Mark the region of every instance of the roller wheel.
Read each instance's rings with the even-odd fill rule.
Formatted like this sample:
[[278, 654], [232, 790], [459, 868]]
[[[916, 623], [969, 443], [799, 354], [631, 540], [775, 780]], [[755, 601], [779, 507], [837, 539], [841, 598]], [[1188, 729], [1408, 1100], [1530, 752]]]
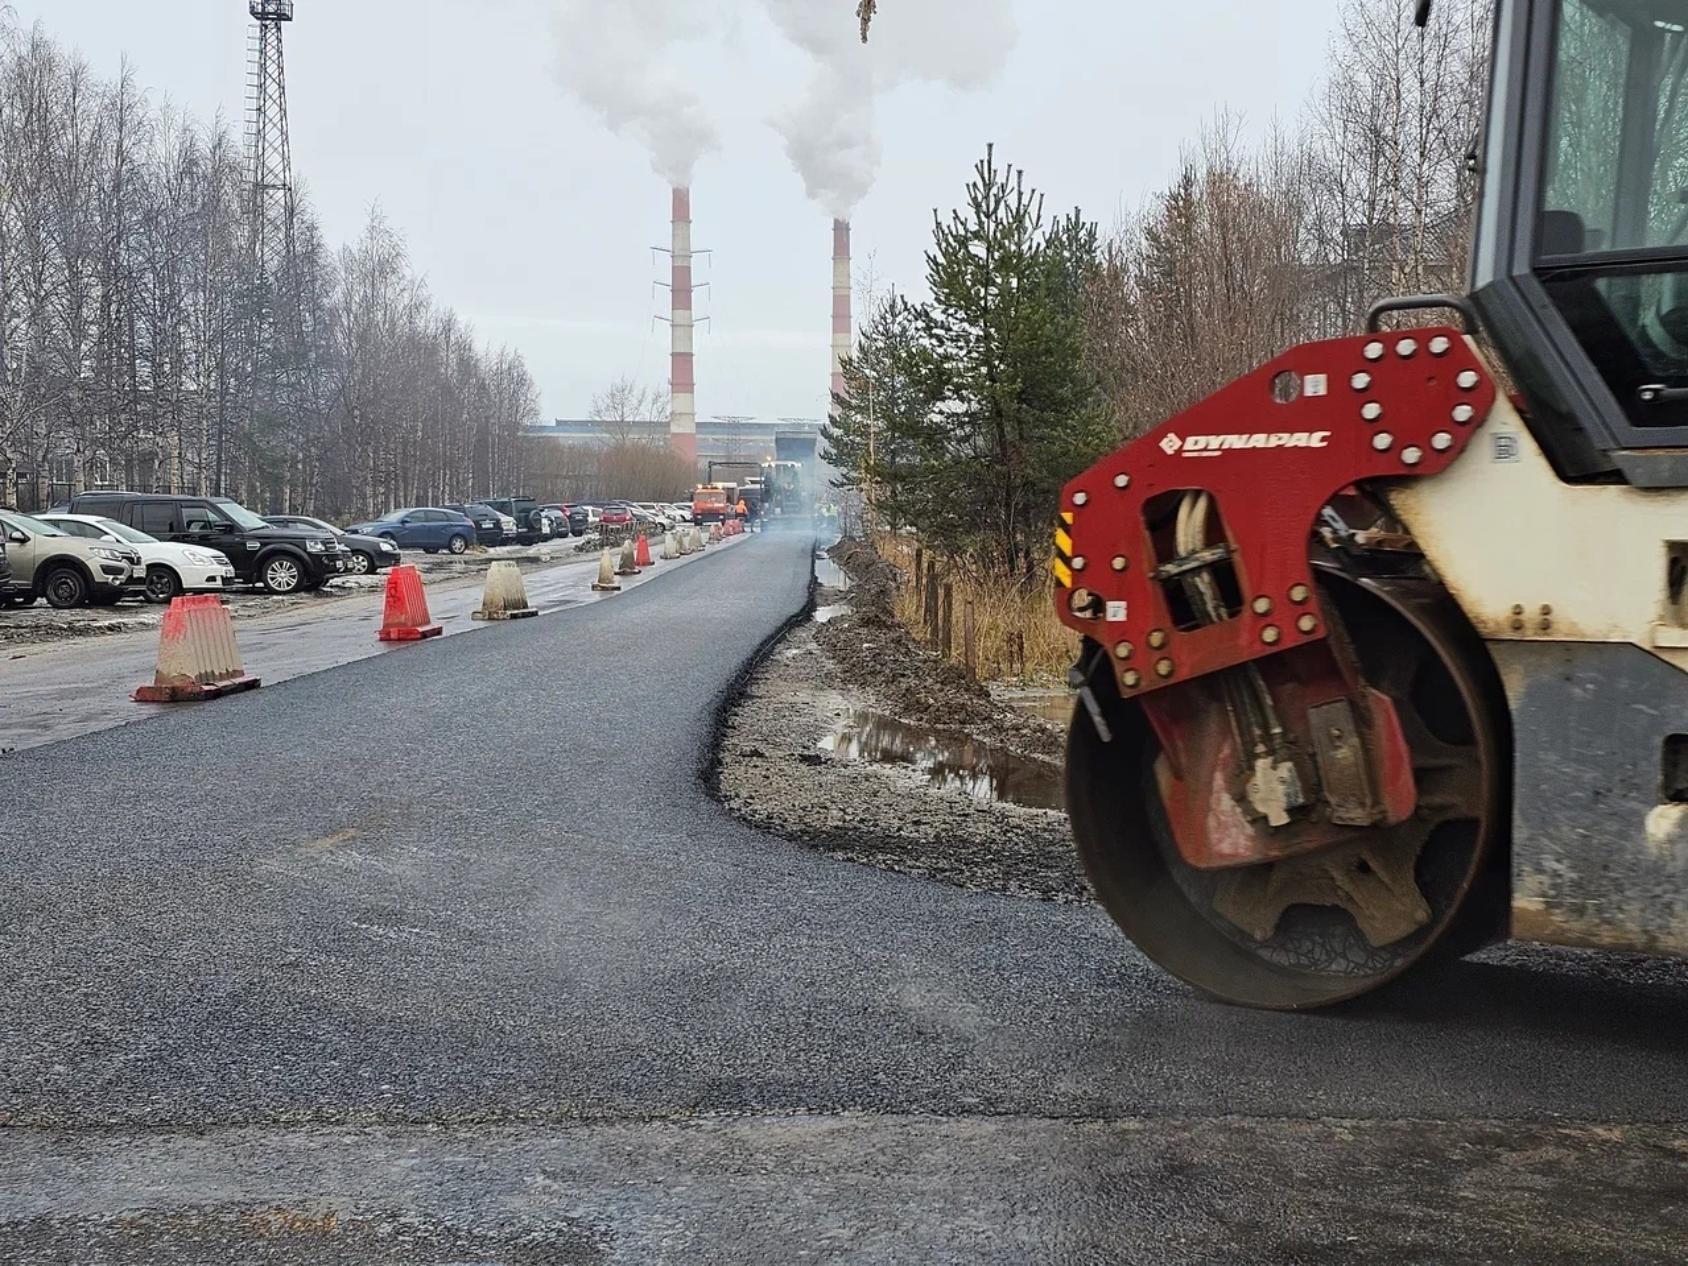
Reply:
[[[1325, 606], [1345, 624], [1366, 682], [1393, 700], [1407, 740], [1418, 790], [1418, 812], [1398, 826], [1356, 830], [1352, 841], [1302, 857], [1224, 870], [1200, 870], [1186, 864], [1170, 831], [1154, 772], [1162, 753], [1141, 708], [1120, 699], [1106, 670], [1093, 676], [1091, 685], [1113, 738], [1103, 742], [1086, 708], [1077, 708], [1069, 733], [1066, 798], [1081, 856], [1101, 904], [1141, 950], [1163, 968], [1218, 1000], [1270, 1009], [1300, 1009], [1337, 1003], [1374, 990], [1427, 960], [1462, 955], [1503, 933], [1506, 915], [1507, 738], [1499, 685], [1483, 647], [1442, 591], [1421, 582], [1392, 582], [1387, 590], [1331, 574], [1321, 580]], [[1413, 929], [1405, 935], [1379, 935], [1376, 911], [1410, 909]]]

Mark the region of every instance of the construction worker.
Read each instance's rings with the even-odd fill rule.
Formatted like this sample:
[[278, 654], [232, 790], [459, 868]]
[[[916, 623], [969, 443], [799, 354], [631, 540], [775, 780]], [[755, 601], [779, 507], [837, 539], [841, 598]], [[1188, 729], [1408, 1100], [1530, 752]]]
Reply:
[[738, 501], [735, 507], [736, 516], [741, 520], [748, 520], [749, 512], [746, 501], [741, 497]]

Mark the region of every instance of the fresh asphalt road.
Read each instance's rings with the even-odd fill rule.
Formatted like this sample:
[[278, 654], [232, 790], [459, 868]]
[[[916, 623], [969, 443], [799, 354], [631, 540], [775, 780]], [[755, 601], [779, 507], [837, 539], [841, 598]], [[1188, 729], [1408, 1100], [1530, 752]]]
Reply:
[[0, 843], [0, 1262], [54, 1262], [974, 1262], [1681, 1261], [1688, 1246], [1688, 1132], [1683, 1132], [1688, 971], [1662, 962], [1520, 950], [1460, 966], [1378, 1002], [1311, 1017], [1253, 1013], [1206, 1003], [1146, 965], [1097, 911], [972, 893], [825, 858], [736, 824], [699, 783], [718, 704], [748, 655], [806, 602], [809, 541], [771, 535], [710, 555], [607, 602], [433, 643], [8, 757]]
[[[159, 640], [156, 628], [124, 634], [93, 636], [52, 643], [0, 646], [0, 755], [144, 718], [168, 707], [133, 703], [132, 689], [152, 680]], [[236, 631], [247, 672], [270, 684], [405, 647], [377, 640], [385, 600], [380, 588], [354, 595], [325, 597], [272, 614], [237, 620]], [[582, 602], [607, 600], [614, 595], [594, 592], [599, 556], [592, 553], [523, 573], [529, 603], [544, 613]], [[486, 565], [477, 572], [426, 582], [430, 615], [447, 636], [487, 628], [470, 618], [481, 602]], [[655, 579], [656, 568], [637, 577], [617, 578], [624, 590]], [[701, 555], [657, 564], [664, 571], [693, 564]], [[742, 542], [736, 540], [715, 548], [730, 548]]]

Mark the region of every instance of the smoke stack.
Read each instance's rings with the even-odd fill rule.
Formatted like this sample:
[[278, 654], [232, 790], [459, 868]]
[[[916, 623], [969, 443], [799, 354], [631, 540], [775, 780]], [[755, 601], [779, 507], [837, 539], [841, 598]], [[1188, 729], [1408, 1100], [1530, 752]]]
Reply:
[[674, 451], [694, 462], [697, 458], [694, 361], [693, 265], [689, 188], [675, 187], [672, 192], [671, 295], [671, 402], [670, 443]]
[[833, 223], [832, 340], [831, 373], [831, 395], [829, 399], [829, 416], [836, 416], [836, 397], [844, 392], [843, 360], [852, 350], [851, 226], [849, 220], [835, 219]]

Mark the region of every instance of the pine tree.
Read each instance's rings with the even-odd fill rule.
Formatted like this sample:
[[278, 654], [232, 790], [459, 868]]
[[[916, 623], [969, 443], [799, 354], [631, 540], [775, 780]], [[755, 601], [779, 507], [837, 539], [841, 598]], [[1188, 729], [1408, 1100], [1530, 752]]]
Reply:
[[926, 256], [931, 303], [921, 311], [921, 328], [931, 356], [935, 422], [942, 432], [942, 460], [927, 474], [932, 513], [921, 529], [938, 548], [996, 558], [1011, 572], [1030, 574], [1040, 563], [1059, 485], [1102, 453], [1109, 442], [1106, 409], [1086, 361], [1083, 328], [1083, 291], [1098, 262], [1097, 234], [1076, 212], [1046, 231], [1042, 196], [1026, 185], [1023, 172], [997, 164], [991, 146], [967, 188], [966, 208], [935, 219], [933, 248]]
[[822, 431], [823, 459], [841, 472], [834, 484], [871, 496], [876, 519], [893, 528], [924, 522], [930, 512], [922, 492], [925, 458], [932, 448], [932, 399], [930, 393], [930, 359], [921, 338], [920, 311], [903, 296], [893, 294], [873, 307], [858, 336], [855, 351], [843, 364], [845, 390], [834, 399], [834, 414]]

